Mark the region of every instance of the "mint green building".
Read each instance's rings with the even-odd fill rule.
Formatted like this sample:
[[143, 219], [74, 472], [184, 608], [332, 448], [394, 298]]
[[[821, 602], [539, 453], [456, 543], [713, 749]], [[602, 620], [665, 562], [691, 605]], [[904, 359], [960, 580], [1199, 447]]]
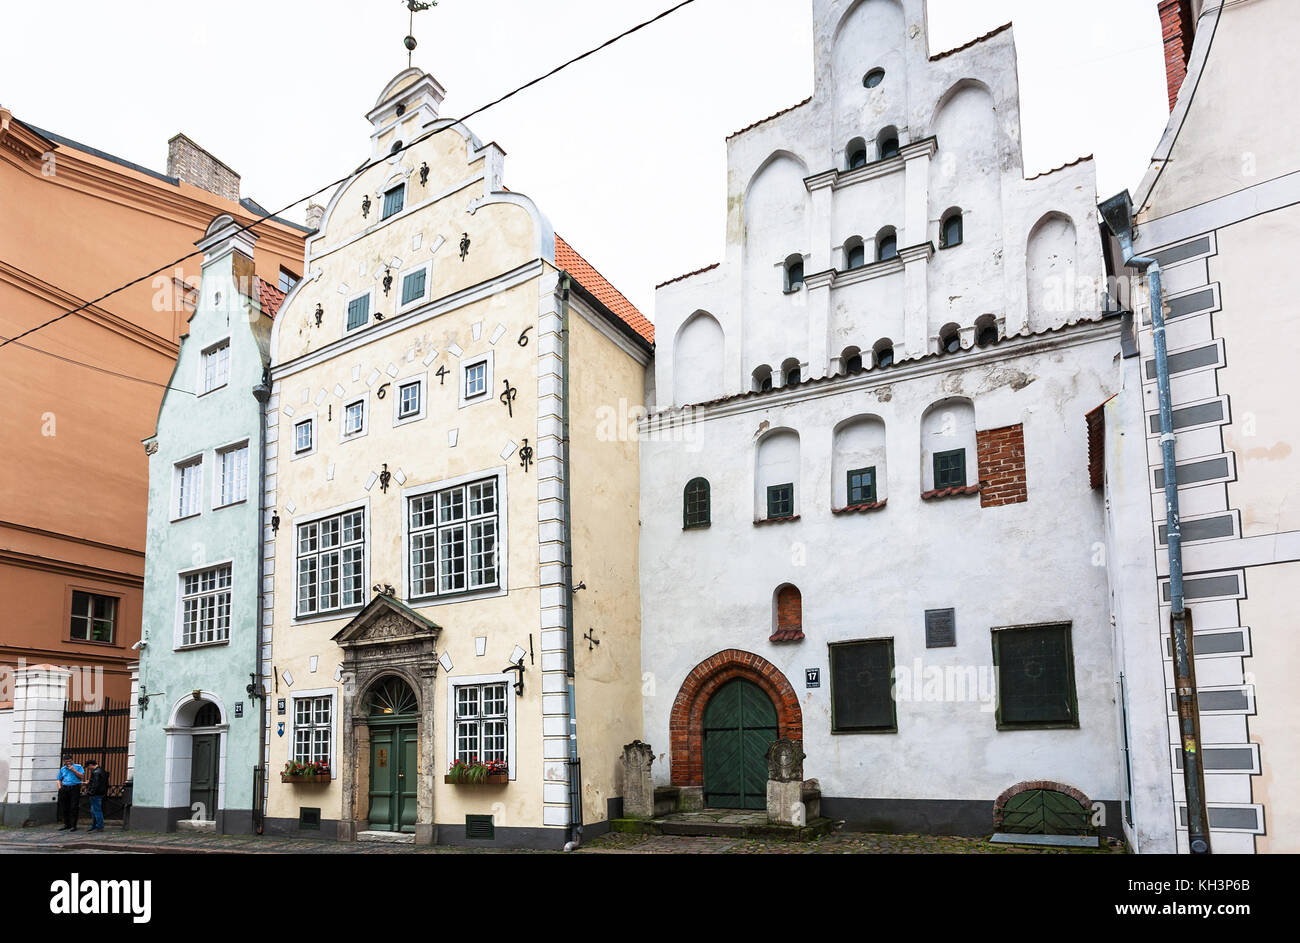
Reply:
[[253, 250], [257, 237], [224, 214], [215, 219], [197, 245], [203, 252], [200, 296], [159, 413], [155, 434], [144, 442], [149, 458], [149, 502], [134, 781], [131, 828], [156, 831], [174, 831], [179, 823], [226, 833], [250, 833], [254, 827], [255, 770], [261, 763], [261, 701], [250, 694], [262, 691], [258, 670], [261, 528], [270, 529], [271, 510], [262, 521], [261, 498], [263, 400], [272, 317], [284, 295], [254, 275]]

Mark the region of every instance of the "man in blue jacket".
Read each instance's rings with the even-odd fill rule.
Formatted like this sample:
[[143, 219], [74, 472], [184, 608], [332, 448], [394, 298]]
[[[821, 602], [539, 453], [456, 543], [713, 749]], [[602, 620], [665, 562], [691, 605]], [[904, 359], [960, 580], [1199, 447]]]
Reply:
[[85, 778], [84, 767], [74, 763], [72, 756], [65, 756], [62, 765], [57, 774], [59, 786], [58, 795], [58, 808], [64, 823], [60, 830], [77, 831], [81, 785]]

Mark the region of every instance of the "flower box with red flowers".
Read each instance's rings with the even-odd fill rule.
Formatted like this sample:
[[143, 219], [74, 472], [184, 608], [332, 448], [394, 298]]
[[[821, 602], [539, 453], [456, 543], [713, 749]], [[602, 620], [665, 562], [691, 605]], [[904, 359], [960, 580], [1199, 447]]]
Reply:
[[473, 757], [467, 762], [459, 759], [452, 763], [444, 779], [444, 783], [458, 785], [503, 785], [509, 782], [508, 766], [505, 761], [495, 760], [480, 762]]
[[303, 784], [328, 783], [332, 781], [332, 776], [329, 764], [325, 762], [299, 763], [294, 761], [290, 761], [285, 764], [281, 774], [282, 783]]

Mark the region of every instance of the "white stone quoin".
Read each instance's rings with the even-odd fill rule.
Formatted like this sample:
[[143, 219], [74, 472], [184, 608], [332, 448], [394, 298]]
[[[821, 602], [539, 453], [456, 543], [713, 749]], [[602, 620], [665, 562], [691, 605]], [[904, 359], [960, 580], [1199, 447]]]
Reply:
[[60, 766], [64, 712], [71, 671], [51, 665], [37, 665], [17, 670], [15, 680], [12, 731], [12, 751], [7, 802], [11, 805], [28, 805], [57, 802], [56, 775]]

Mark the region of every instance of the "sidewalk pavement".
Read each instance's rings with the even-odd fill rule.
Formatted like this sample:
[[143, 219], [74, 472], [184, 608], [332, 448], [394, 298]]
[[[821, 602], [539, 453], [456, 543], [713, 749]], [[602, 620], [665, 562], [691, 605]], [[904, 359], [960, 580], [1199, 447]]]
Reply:
[[[70, 834], [52, 826], [17, 829], [0, 828], [0, 854], [28, 853], [227, 854], [468, 854], [517, 853], [545, 854], [554, 852], [523, 852], [505, 849], [435, 846], [300, 839], [260, 836], [231, 836], [218, 834], [129, 832], [110, 824], [103, 832], [89, 833], [82, 829]], [[656, 854], [776, 854], [1105, 854], [1123, 851], [1112, 847], [1089, 850], [994, 845], [984, 840], [943, 836], [891, 835], [838, 832], [821, 840], [805, 842], [748, 839], [634, 835], [611, 833], [588, 841], [577, 853]]]

